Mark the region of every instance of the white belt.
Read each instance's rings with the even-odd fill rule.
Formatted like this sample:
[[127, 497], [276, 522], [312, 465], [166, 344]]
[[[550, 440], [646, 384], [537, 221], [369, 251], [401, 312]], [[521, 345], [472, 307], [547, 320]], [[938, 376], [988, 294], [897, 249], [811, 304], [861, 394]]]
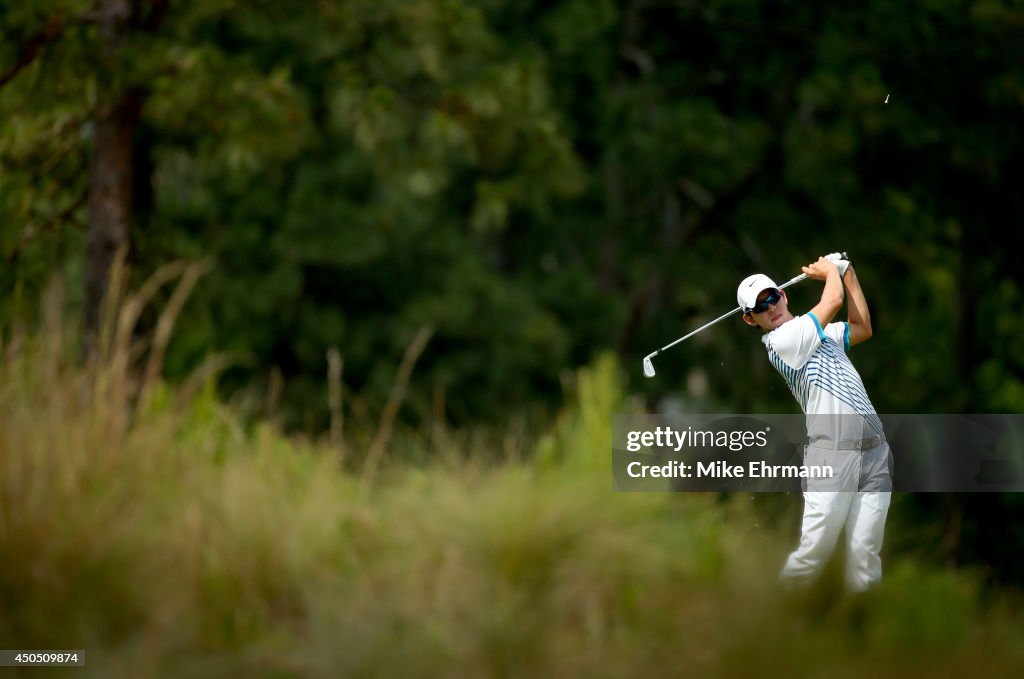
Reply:
[[809, 444], [818, 447], [830, 448], [834, 450], [868, 450], [882, 444], [886, 440], [884, 434], [869, 438], [853, 440], [848, 440], [834, 441], [825, 437], [818, 436], [809, 438]]

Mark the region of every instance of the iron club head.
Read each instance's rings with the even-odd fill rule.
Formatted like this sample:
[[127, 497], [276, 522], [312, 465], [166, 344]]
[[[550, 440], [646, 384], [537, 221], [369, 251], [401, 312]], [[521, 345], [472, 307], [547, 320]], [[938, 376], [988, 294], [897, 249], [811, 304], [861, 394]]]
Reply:
[[643, 368], [645, 376], [649, 378], [655, 376], [655, 370], [650, 356], [648, 356], [643, 359]]

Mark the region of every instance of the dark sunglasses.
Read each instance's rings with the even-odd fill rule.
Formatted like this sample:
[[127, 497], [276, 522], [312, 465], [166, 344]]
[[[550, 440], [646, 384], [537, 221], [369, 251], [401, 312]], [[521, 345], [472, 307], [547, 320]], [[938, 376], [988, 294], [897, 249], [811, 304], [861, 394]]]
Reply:
[[775, 305], [780, 301], [782, 294], [780, 290], [772, 290], [766, 298], [756, 303], [747, 313], [761, 313], [768, 310], [769, 305]]

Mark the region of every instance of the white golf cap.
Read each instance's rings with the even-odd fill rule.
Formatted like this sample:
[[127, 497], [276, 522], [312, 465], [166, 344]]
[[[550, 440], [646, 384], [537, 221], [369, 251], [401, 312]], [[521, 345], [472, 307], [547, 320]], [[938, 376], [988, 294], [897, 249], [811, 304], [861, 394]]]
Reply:
[[758, 273], [747, 277], [740, 283], [737, 289], [737, 300], [739, 305], [745, 312], [755, 306], [759, 294], [766, 289], [778, 289], [777, 285], [774, 281], [764, 274]]

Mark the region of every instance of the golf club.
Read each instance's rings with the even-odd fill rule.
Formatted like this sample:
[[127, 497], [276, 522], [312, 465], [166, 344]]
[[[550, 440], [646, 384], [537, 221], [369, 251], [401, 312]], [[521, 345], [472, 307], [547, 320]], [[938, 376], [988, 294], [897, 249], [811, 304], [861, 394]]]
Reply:
[[[659, 349], [644, 357], [643, 362], [643, 367], [644, 375], [649, 378], [656, 375], [652, 360], [656, 356], [670, 348], [708, 328], [714, 325], [739, 311], [742, 311], [742, 307], [735, 308], [684, 336]], [[808, 278], [806, 274], [801, 274], [779, 286], [780, 290]], [[849, 259], [844, 251], [840, 253], [832, 253], [826, 257], [830, 259]]]

